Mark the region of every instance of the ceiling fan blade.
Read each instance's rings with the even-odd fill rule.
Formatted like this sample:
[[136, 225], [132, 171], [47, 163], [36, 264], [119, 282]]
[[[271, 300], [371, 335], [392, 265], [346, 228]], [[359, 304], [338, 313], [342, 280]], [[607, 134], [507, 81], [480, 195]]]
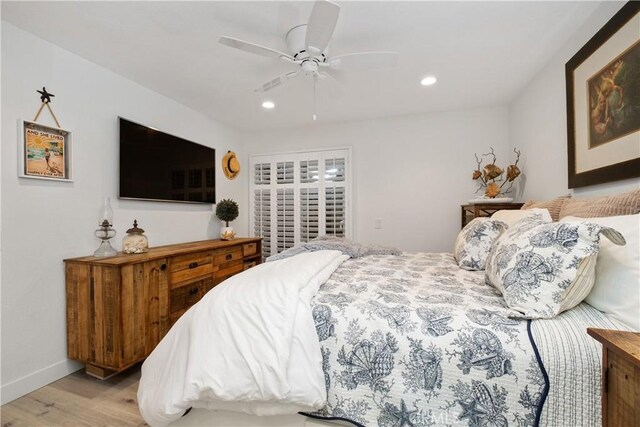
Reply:
[[340, 98], [344, 96], [344, 91], [341, 84], [335, 79], [335, 77], [325, 72], [319, 72], [318, 75], [321, 82], [328, 82], [327, 87], [328, 87], [327, 91], [331, 98]]
[[396, 52], [366, 52], [362, 53], [347, 54], [331, 58], [328, 62], [328, 66], [333, 69], [340, 70], [355, 69], [366, 69], [390, 67], [396, 66], [399, 54]]
[[253, 91], [258, 92], [266, 92], [275, 88], [285, 83], [289, 80], [297, 76], [300, 71], [295, 71], [277, 77], [265, 83]]
[[305, 45], [308, 52], [318, 54], [325, 50], [330, 41], [336, 26], [340, 10], [339, 6], [327, 0], [317, 0], [314, 5], [307, 25]]
[[226, 36], [221, 36], [218, 43], [251, 53], [262, 56], [279, 59], [285, 59], [291, 61], [295, 61], [292, 56], [274, 49]]

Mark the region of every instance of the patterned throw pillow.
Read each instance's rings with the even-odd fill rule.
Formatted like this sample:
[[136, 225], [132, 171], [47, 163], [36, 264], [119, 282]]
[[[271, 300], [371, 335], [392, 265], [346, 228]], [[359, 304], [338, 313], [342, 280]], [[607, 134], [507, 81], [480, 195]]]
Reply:
[[567, 202], [571, 196], [562, 196], [557, 198], [549, 200], [541, 201], [529, 200], [525, 202], [521, 209], [526, 210], [540, 208], [547, 209], [549, 212], [553, 221], [558, 221], [560, 217], [560, 213], [562, 208]]
[[617, 245], [624, 245], [625, 241], [622, 235], [614, 229], [589, 222], [565, 223], [521, 222], [510, 228], [495, 241], [486, 264], [486, 280], [503, 294], [507, 306], [521, 314], [516, 317], [529, 318], [551, 318], [562, 312], [574, 307], [584, 300], [592, 289], [595, 278], [595, 267], [601, 233]]
[[474, 219], [466, 225], [458, 235], [455, 243], [454, 252], [454, 256], [459, 266], [464, 269], [469, 270], [484, 270], [486, 259], [493, 243], [498, 236], [508, 227], [504, 222], [484, 217], [480, 217]]
[[502, 210], [498, 211], [491, 216], [492, 219], [502, 221], [506, 223], [509, 228], [516, 223], [523, 220], [552, 222], [552, 217], [547, 209], [537, 208], [532, 208], [525, 210]]

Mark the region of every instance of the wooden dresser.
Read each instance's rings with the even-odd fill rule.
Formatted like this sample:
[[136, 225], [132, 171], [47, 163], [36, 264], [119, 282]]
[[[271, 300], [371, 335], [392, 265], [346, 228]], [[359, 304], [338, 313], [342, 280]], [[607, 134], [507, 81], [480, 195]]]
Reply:
[[147, 357], [179, 317], [216, 285], [228, 278], [261, 262], [262, 258], [261, 238], [239, 238], [230, 241], [212, 240], [170, 245], [152, 248], [147, 253], [130, 255], [120, 254], [109, 258], [84, 257], [65, 260], [67, 312], [67, 341], [68, 357], [85, 363], [88, 374], [104, 379], [131, 366]]
[[607, 427], [640, 427], [640, 333], [623, 331], [588, 328], [587, 333], [601, 343], [603, 347], [602, 388], [602, 426]]

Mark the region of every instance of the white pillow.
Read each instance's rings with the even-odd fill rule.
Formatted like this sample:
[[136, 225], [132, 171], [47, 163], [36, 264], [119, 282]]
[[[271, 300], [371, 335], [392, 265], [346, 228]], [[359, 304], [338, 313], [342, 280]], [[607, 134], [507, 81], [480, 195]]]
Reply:
[[484, 270], [486, 260], [494, 240], [508, 227], [504, 222], [485, 217], [478, 217], [469, 222], [458, 235], [454, 247], [454, 257], [459, 266], [464, 269], [473, 271], [480, 270]]
[[584, 300], [592, 289], [595, 281], [595, 264], [602, 234], [617, 244], [624, 244], [624, 239], [616, 230], [590, 222], [567, 223], [534, 221], [520, 221], [497, 238], [486, 261], [486, 280], [503, 294], [507, 306], [520, 313], [513, 316], [532, 319], [539, 318], [552, 318], [562, 312], [574, 307]]
[[491, 216], [492, 219], [504, 222], [510, 227], [517, 222], [523, 219], [538, 220], [546, 222], [552, 222], [551, 215], [547, 209], [537, 208], [522, 210], [502, 210], [498, 211]]
[[[616, 246], [604, 238], [601, 242], [600, 250], [598, 254], [595, 274], [595, 285], [585, 301], [595, 308], [606, 313], [630, 327], [636, 331], [640, 331], [640, 214], [595, 218], [589, 218], [588, 221], [618, 230], [624, 237], [627, 242], [626, 246]], [[584, 221], [584, 219], [573, 217], [563, 217], [560, 222]]]

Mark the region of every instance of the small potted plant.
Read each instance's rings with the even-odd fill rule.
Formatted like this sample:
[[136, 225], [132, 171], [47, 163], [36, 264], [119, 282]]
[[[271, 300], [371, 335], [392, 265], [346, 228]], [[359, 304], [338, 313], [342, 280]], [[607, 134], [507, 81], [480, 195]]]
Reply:
[[230, 240], [234, 238], [236, 233], [234, 232], [232, 227], [229, 226], [229, 223], [237, 218], [239, 214], [239, 209], [238, 204], [234, 201], [230, 199], [223, 199], [217, 203], [216, 208], [216, 217], [225, 223], [225, 226], [221, 228], [220, 234], [222, 240]]

